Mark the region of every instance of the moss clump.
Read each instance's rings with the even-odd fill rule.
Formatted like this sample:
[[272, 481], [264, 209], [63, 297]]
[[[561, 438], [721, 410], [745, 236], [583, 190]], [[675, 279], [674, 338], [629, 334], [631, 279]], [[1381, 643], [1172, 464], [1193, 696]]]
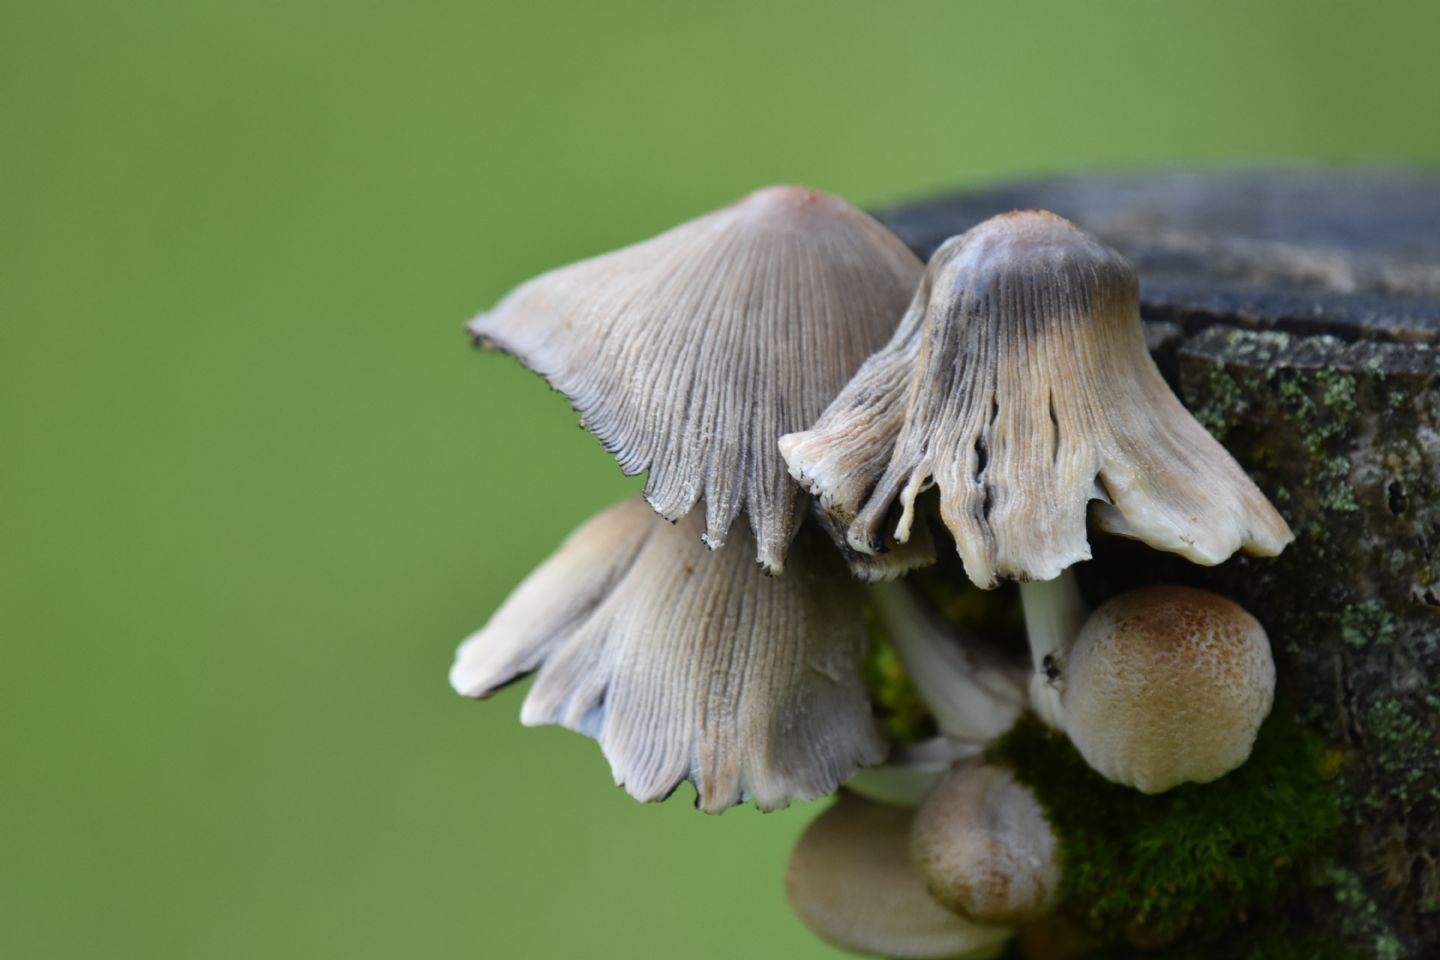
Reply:
[[1167, 942], [1185, 932], [1185, 941], [1202, 941], [1208, 933], [1230, 930], [1262, 914], [1277, 910], [1331, 851], [1341, 822], [1325, 776], [1327, 757], [1320, 742], [1299, 727], [1286, 711], [1276, 710], [1263, 726], [1249, 762], [1212, 784], [1183, 786], [1153, 797], [1107, 781], [1090, 769], [1068, 741], [1028, 715], [991, 748], [991, 759], [1015, 768], [1017, 777], [1036, 793], [1060, 838], [1066, 909], [1103, 938], [1140, 937], [1151, 942]]
[[1088, 956], [1086, 960], [1365, 960], [1361, 952], [1338, 942], [1334, 937], [1282, 924], [1260, 930], [1247, 926], [1193, 938], [1158, 949], [1140, 949], [1127, 945], [1114, 947]]

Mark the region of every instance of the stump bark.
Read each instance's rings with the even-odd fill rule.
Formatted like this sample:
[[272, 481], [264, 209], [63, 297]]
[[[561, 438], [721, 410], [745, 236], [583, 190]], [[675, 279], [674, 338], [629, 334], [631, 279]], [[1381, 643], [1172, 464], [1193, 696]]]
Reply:
[[1206, 570], [1122, 541], [1095, 542], [1096, 561], [1081, 582], [1106, 593], [1149, 582], [1185, 582], [1214, 589], [1240, 601], [1266, 624], [1275, 650], [1282, 703], [1344, 756], [1334, 785], [1348, 829], [1346, 847], [1313, 889], [1308, 913], [1368, 954], [1387, 958], [1440, 956], [1440, 173], [1389, 169], [1273, 169], [1235, 172], [1173, 172], [1033, 180], [949, 196], [885, 211], [879, 216], [924, 258], [947, 238], [994, 214], [1031, 206], [1055, 211], [1098, 235], [1128, 257], [1140, 274], [1142, 313], [1151, 350], [1182, 401], [1242, 464], [1290, 522], [1297, 538], [1279, 559], [1238, 558]]

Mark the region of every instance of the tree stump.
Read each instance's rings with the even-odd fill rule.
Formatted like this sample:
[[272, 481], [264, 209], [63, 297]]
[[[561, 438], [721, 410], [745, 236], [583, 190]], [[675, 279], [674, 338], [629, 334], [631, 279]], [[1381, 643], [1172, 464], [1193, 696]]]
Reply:
[[1032, 206], [1058, 212], [1117, 248], [1138, 268], [1147, 341], [1181, 400], [1249, 472], [1293, 527], [1297, 540], [1277, 559], [1236, 558], [1218, 568], [1200, 568], [1127, 542], [1100, 541], [1082, 583], [1112, 591], [1151, 582], [1187, 582], [1239, 599], [1268, 627], [1277, 661], [1281, 702], [1344, 756], [1334, 782], [1349, 842], [1317, 884], [1308, 914], [1367, 953], [1386, 958], [1440, 956], [1440, 174], [1405, 170], [1274, 169], [1236, 172], [1180, 172], [1043, 179], [954, 195], [882, 212], [879, 216], [924, 258], [947, 238], [994, 214]]

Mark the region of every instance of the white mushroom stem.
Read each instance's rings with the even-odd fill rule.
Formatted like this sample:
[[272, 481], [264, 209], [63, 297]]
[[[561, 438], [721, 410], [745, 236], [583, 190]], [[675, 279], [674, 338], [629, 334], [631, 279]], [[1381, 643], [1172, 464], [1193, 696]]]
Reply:
[[1067, 568], [1054, 580], [1020, 582], [1020, 595], [1034, 670], [1030, 683], [1031, 706], [1046, 723], [1057, 729], [1064, 729], [1062, 701], [1063, 667], [1066, 656], [1089, 612], [1079, 592], [1072, 568]]
[[948, 624], [942, 625], [910, 588], [900, 583], [884, 583], [871, 586], [870, 595], [887, 638], [898, 654], [910, 680], [943, 734], [953, 739], [986, 742], [1008, 730], [1024, 708], [1026, 698], [1023, 677], [997, 654], [978, 645], [976, 639]]

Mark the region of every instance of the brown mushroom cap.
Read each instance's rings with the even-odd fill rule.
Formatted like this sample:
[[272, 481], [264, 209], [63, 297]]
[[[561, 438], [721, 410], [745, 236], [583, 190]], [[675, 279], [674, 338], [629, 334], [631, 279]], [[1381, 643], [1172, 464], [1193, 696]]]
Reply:
[[705, 500], [704, 536], [713, 549], [721, 546], [741, 510], [748, 514], [759, 562], [777, 573], [802, 515], [796, 504], [800, 494], [776, 448], [777, 437], [812, 423], [868, 355], [886, 341], [902, 314], [923, 268], [919, 260], [881, 224], [836, 197], [798, 186], [764, 188], [729, 206], [638, 244], [546, 273], [518, 288], [468, 326], [476, 339], [511, 352], [569, 398], [583, 420], [628, 475], [649, 471], [644, 497], [660, 515], [675, 521]]
[[1136, 275], [1120, 255], [1062, 218], [1043, 211], [1022, 211], [990, 219], [939, 247], [894, 338], [872, 357], [809, 430], [781, 437], [780, 446], [794, 476], [837, 516], [850, 522], [848, 538], [857, 550], [875, 549], [890, 531], [902, 543], [913, 521], [915, 497], [932, 486], [939, 487], [941, 516], [953, 535], [970, 579], [988, 588], [1002, 579], [1047, 580], [1091, 554], [1086, 536], [1087, 505], [1096, 491], [1108, 501], [1111, 524], [1155, 547], [1206, 565], [1220, 562], [1239, 549], [1266, 555], [1278, 553], [1293, 537], [1284, 521], [1224, 449], [1192, 418], [1166, 386], [1147, 350], [1140, 324]]
[[451, 675], [452, 686], [463, 695], [482, 698], [531, 671], [538, 671], [520, 716], [526, 725], [559, 724], [597, 739], [618, 782], [639, 800], [664, 800], [684, 778], [695, 782], [699, 808], [713, 813], [750, 798], [763, 810], [829, 794], [861, 767], [881, 762], [885, 754], [862, 677], [865, 634], [860, 597], [838, 557], [816, 529], [803, 530], [793, 546], [803, 561], [785, 578], [766, 577], [754, 562], [748, 530], [735, 536], [745, 549], [710, 553], [698, 538], [703, 520], [696, 512], [671, 526], [635, 496], [585, 523], [516, 589], [484, 627], [461, 645]]
[[1265, 631], [1255, 618], [1231, 600], [1197, 589], [1170, 586], [1145, 588], [1115, 597], [1096, 610], [1085, 623], [1064, 662], [1061, 680], [1065, 730], [1091, 767], [1112, 781], [1130, 785], [1148, 793], [1159, 793], [1186, 782], [1207, 783], [1238, 767], [1248, 758], [1259, 728], [1271, 709], [1276, 672]]
[[905, 960], [981, 960], [999, 955], [1012, 934], [1007, 928], [977, 925], [941, 907], [926, 890], [923, 879], [909, 858], [910, 809], [873, 802], [845, 792], [805, 830], [791, 856], [787, 872], [787, 891], [792, 908], [819, 937], [842, 949]]
[[988, 765], [978, 759], [958, 764], [928, 795], [917, 811], [911, 834], [911, 853], [933, 896], [943, 905], [979, 923], [1016, 925], [1032, 921], [1052, 911], [1058, 901], [1061, 881], [1056, 838], [1034, 793], [1016, 781], [1010, 770]]

